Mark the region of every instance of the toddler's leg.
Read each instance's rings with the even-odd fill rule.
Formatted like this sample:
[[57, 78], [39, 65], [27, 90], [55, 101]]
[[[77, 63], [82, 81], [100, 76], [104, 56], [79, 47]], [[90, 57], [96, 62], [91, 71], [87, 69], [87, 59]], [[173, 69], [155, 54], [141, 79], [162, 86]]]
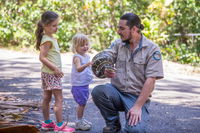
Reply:
[[43, 99], [42, 106], [43, 116], [45, 121], [48, 120], [49, 120], [49, 115], [50, 105], [49, 105], [51, 101], [52, 95], [52, 91], [48, 90], [44, 90], [43, 95]]
[[63, 119], [62, 114], [62, 109], [63, 111], [62, 105], [63, 101], [62, 90], [56, 89], [54, 91], [53, 89], [53, 94], [55, 98], [54, 112], [55, 112], [57, 122], [60, 123], [58, 122], [62, 122]]
[[82, 119], [83, 117], [85, 106], [86, 105], [78, 105], [77, 110], [77, 117], [78, 119]]
[[72, 86], [72, 91], [71, 91], [74, 98], [74, 99], [78, 105], [76, 111], [77, 111], [77, 115], [78, 119], [81, 119], [82, 118], [84, 114], [84, 110], [89, 96], [89, 85], [85, 85], [87, 86]]

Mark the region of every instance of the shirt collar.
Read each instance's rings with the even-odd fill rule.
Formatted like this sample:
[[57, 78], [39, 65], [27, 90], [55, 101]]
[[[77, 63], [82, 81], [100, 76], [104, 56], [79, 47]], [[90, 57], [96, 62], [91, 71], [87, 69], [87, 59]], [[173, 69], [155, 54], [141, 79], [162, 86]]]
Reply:
[[142, 43], [142, 47], [147, 47], [148, 46], [148, 42], [147, 38], [143, 35], [142, 36], [142, 41], [141, 39]]

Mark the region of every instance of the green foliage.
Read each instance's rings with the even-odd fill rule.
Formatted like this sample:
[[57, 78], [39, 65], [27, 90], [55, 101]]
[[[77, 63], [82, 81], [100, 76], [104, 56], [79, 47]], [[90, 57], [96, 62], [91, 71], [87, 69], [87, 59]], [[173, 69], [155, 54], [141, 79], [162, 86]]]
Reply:
[[[198, 0], [154, 0], [148, 7], [150, 13], [150, 17], [146, 17], [143, 22], [148, 29], [143, 33], [147, 36], [156, 42], [161, 45], [165, 58], [183, 63], [189, 63], [195, 65], [200, 65], [200, 36], [195, 37], [187, 36], [188, 33], [199, 33], [200, 21], [199, 23], [200, 11], [200, 5]], [[181, 33], [181, 36], [173, 36], [177, 33]]]
[[200, 59], [197, 54], [193, 52], [192, 47], [187, 47], [187, 45], [185, 44], [171, 44], [169, 45], [165, 45], [165, 48], [162, 49], [163, 52], [161, 53], [164, 55], [165, 59], [170, 60], [175, 62], [179, 62], [185, 64], [189, 64], [197, 66], [199, 66], [200, 60]]
[[[125, 0], [78, 0], [74, 1], [68, 0], [9, 0], [9, 1], [0, 1], [0, 44], [6, 47], [11, 47], [15, 46], [23, 48], [24, 47], [29, 47], [33, 48], [35, 44], [35, 37], [34, 33], [36, 29], [36, 25], [39, 20], [42, 13], [48, 10], [56, 11], [60, 16], [61, 20], [58, 32], [56, 35], [58, 39], [62, 51], [69, 51], [70, 43], [72, 36], [78, 32], [81, 32], [89, 35], [91, 39], [92, 47], [97, 50], [101, 50], [109, 46], [113, 40], [119, 37], [116, 32], [119, 18], [121, 15], [127, 12], [134, 12], [140, 16], [145, 27], [143, 34], [161, 46], [164, 54], [165, 58], [183, 63], [199, 64], [200, 57], [200, 37], [188, 37], [183, 35], [190, 33], [198, 33], [200, 26], [200, 2], [196, 0]], [[183, 36], [177, 37], [173, 35], [180, 32]]]

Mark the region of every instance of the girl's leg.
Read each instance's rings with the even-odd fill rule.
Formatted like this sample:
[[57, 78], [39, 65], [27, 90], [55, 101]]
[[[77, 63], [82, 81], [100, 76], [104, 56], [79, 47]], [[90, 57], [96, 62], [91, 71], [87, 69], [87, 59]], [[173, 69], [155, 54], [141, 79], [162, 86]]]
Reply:
[[77, 117], [78, 119], [82, 119], [83, 117], [85, 106], [86, 105], [78, 105], [77, 108]]
[[54, 91], [53, 89], [53, 94], [55, 98], [54, 112], [55, 112], [56, 119], [58, 123], [62, 122], [63, 119], [62, 114], [62, 109], [63, 111], [62, 105], [63, 101], [62, 90], [56, 89]]
[[43, 113], [44, 121], [51, 119], [49, 117], [49, 115], [50, 105], [49, 105], [51, 101], [52, 95], [52, 91], [50, 90], [44, 90], [43, 95], [42, 109]]

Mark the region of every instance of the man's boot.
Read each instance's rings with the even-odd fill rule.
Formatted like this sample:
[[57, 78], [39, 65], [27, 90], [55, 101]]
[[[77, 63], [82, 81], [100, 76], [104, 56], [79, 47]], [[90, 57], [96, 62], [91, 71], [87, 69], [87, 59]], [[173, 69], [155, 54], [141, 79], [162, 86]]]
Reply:
[[117, 133], [121, 130], [121, 126], [120, 122], [117, 122], [116, 125], [111, 126], [107, 126], [103, 128], [103, 133]]

